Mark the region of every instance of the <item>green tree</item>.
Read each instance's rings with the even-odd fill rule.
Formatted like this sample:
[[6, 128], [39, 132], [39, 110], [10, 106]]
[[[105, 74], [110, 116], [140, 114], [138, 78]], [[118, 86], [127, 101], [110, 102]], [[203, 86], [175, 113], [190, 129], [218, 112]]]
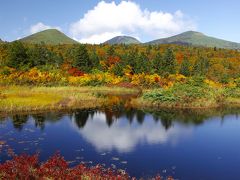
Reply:
[[90, 61], [92, 62], [92, 66], [97, 69], [99, 68], [100, 64], [99, 65], [100, 60], [96, 51], [96, 49], [94, 49], [90, 55]]
[[163, 67], [162, 67], [164, 72], [167, 73], [171, 74], [175, 74], [176, 72], [176, 59], [172, 49], [170, 48], [168, 48], [165, 53], [163, 59]]
[[9, 67], [12, 67], [17, 69], [22, 68], [28, 66], [29, 62], [28, 61], [27, 50], [24, 46], [20, 41], [13, 41], [15, 42], [11, 43], [8, 49], [8, 53], [7, 64]]
[[154, 59], [153, 60], [152, 67], [157, 74], [161, 75], [163, 72], [163, 66], [164, 66], [162, 54], [159, 52], [158, 51]]
[[150, 73], [151, 67], [150, 61], [149, 60], [147, 56], [144, 52], [142, 52], [138, 55], [136, 63], [134, 70], [135, 73]]
[[86, 48], [86, 45], [78, 45], [74, 51], [73, 56], [73, 64], [72, 62], [73, 67], [79, 68], [81, 70], [85, 72], [89, 72], [91, 70], [92, 66], [92, 62], [90, 60], [88, 52]]
[[136, 64], [138, 56], [139, 53], [137, 48], [133, 49], [131, 49], [129, 53], [127, 55], [125, 59], [126, 59], [126, 65], [130, 65], [134, 70], [136, 68]]
[[188, 58], [186, 57], [188, 56], [184, 56], [183, 60], [181, 64], [179, 73], [185, 76], [190, 76], [190, 63]]
[[40, 44], [38, 44], [33, 47], [28, 49], [27, 53], [29, 58], [29, 63], [30, 67], [37, 66], [46, 65], [48, 62], [49, 64], [50, 52], [46, 47], [44, 43]]
[[206, 57], [202, 57], [202, 56], [198, 59], [197, 60], [194, 65], [194, 75], [198, 75], [202, 76], [207, 74], [205, 73], [207, 73], [210, 66], [210, 63], [208, 58]]

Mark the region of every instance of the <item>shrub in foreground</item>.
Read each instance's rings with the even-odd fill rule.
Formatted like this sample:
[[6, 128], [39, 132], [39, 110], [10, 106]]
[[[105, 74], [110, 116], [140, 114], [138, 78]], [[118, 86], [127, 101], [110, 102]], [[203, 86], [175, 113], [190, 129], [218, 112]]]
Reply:
[[[103, 168], [100, 164], [92, 167], [88, 167], [84, 164], [80, 164], [74, 167], [69, 167], [68, 162], [58, 153], [57, 153], [45, 162], [39, 164], [38, 154], [32, 155], [32, 156], [24, 154], [25, 155], [16, 156], [11, 160], [7, 161], [0, 165], [0, 179], [7, 179], [11, 180], [16, 179], [22, 180], [27, 179], [83, 179], [116, 180], [120, 180], [137, 179], [135, 178], [131, 178], [126, 172], [119, 170], [113, 170], [109, 168]], [[161, 176], [157, 176], [152, 179], [161, 180]], [[167, 180], [173, 180], [171, 177]]]

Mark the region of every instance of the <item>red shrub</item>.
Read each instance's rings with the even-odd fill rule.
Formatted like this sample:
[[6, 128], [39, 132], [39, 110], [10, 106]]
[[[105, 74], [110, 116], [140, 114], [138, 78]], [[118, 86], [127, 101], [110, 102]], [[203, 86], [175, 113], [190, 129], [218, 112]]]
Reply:
[[85, 73], [76, 68], [70, 68], [68, 71], [68, 72], [71, 76], [75, 76], [75, 77], [79, 76], [83, 76], [84, 74]]
[[[7, 161], [0, 165], [0, 179], [4, 179], [13, 180], [17, 179], [21, 180], [30, 179], [65, 179], [69, 180], [82, 179], [110, 180], [126, 180], [130, 179], [134, 180], [137, 178], [131, 178], [128, 174], [123, 171], [118, 170], [118, 171], [113, 170], [109, 168], [108, 169], [104, 168], [100, 165], [97, 165], [92, 167], [88, 167], [83, 164], [80, 164], [72, 168], [69, 167], [67, 161], [57, 152], [55, 155], [45, 162], [41, 164], [39, 163], [38, 154], [32, 155], [32, 156], [24, 154], [25, 155], [16, 156], [11, 160]], [[161, 180], [161, 176], [157, 176], [153, 179], [157, 180]], [[168, 180], [173, 180], [173, 178], [169, 177]]]

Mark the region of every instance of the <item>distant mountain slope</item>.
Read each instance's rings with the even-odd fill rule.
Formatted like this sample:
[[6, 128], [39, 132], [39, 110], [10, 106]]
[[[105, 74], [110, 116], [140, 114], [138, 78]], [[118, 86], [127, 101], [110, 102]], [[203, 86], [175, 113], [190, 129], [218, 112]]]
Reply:
[[49, 29], [31, 35], [21, 39], [19, 41], [27, 43], [38, 44], [42, 42], [43, 42], [47, 44], [74, 44], [78, 43], [78, 42], [70, 38], [63, 33], [55, 29]]
[[117, 44], [140, 44], [141, 42], [136, 39], [136, 38], [128, 36], [117, 36], [103, 43], [106, 44], [112, 44], [110, 45]]
[[231, 49], [240, 49], [240, 43], [237, 43], [211, 37], [205, 35], [199, 32], [192, 31], [188, 31], [181, 34], [167, 38], [160, 39], [148, 42], [148, 43], [145, 44], [174, 44], [191, 45], [195, 46], [214, 47]]

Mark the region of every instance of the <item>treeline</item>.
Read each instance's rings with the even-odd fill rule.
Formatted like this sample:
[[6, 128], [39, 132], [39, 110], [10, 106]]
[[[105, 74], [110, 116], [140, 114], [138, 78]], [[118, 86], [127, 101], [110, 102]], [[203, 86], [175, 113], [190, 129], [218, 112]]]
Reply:
[[240, 77], [240, 52], [236, 50], [232, 50], [212, 48], [197, 47], [174, 45], [82, 45], [57, 45], [53, 46], [44, 44], [35, 45], [29, 44], [24, 44], [18, 41], [11, 43], [6, 43], [0, 44], [0, 65], [1, 69], [0, 73], [9, 73], [3, 70], [6, 66], [21, 71], [26, 71], [34, 67], [45, 70], [50, 70], [55, 68], [67, 70], [74, 68], [78, 71], [77, 75], [80, 75], [84, 73], [92, 73], [98, 70], [111, 73], [118, 76], [123, 76], [127, 73], [132, 74], [156, 74], [165, 77], [171, 74], [181, 74], [185, 76], [205, 76], [209, 79], [223, 83], [228, 81], [232, 78], [236, 78]]

